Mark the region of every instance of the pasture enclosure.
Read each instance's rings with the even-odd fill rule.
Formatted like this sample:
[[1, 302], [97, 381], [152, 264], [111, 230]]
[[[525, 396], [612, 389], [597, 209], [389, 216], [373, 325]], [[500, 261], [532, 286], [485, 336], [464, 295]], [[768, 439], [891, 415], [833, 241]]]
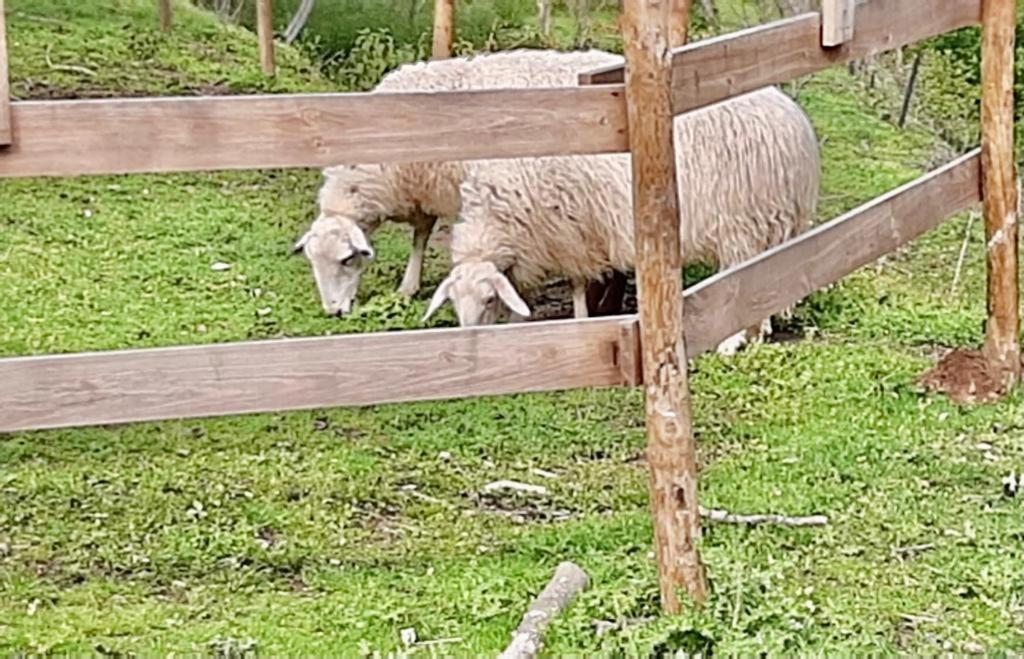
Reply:
[[[685, 363], [722, 339], [888, 253], [978, 202], [984, 202], [989, 256], [989, 315], [985, 355], [1013, 382], [1019, 374], [1017, 287], [1016, 184], [1012, 153], [1012, 47], [1015, 3], [1011, 0], [868, 0], [855, 7], [851, 25], [848, 3], [826, 3], [822, 10], [669, 50], [664, 7], [638, 0], [627, 3], [627, 65], [661, 82], [644, 84], [621, 67], [585, 73], [580, 88], [410, 94], [333, 94], [212, 98], [158, 98], [8, 102], [3, 26], [0, 22], [0, 144], [0, 177], [20, 177], [317, 166], [360, 163], [633, 152], [637, 228], [641, 310], [640, 315], [467, 329], [448, 329], [0, 359], [0, 432], [161, 419], [422, 400], [599, 386], [646, 386], [652, 447], [652, 498], [659, 541], [663, 604], [676, 610], [673, 587], [684, 583], [698, 600], [704, 589], [691, 543], [697, 536], [695, 468], [678, 456], [691, 448]], [[679, 295], [679, 248], [673, 209], [653, 203], [666, 187], [675, 190], [669, 141], [664, 138], [670, 116], [979, 22], [984, 24], [983, 147], [748, 262], [722, 272]]]

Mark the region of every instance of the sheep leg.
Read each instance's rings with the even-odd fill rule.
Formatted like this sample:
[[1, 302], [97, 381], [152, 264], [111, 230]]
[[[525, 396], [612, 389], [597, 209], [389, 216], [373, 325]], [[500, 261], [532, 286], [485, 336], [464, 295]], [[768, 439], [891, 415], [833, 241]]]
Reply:
[[428, 241], [437, 220], [437, 217], [422, 214], [413, 222], [414, 232], [412, 248], [402, 282], [398, 290], [401, 294], [412, 297], [419, 290], [425, 253]]
[[572, 282], [572, 288], [573, 298], [574, 318], [579, 319], [584, 319], [588, 317], [587, 292], [587, 285], [582, 283]]
[[616, 270], [611, 272], [610, 279], [607, 283], [605, 294], [601, 301], [596, 314], [604, 316], [620, 314], [622, 311], [624, 298], [626, 290], [627, 278], [625, 274]]

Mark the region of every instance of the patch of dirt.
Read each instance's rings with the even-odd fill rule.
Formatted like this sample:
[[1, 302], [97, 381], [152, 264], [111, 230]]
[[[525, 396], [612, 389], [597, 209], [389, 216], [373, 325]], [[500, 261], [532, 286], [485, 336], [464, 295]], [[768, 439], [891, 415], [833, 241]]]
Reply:
[[929, 391], [946, 394], [954, 402], [964, 404], [995, 401], [1002, 397], [1006, 391], [999, 374], [993, 371], [980, 350], [954, 349], [946, 354], [937, 365], [920, 376], [917, 382]]

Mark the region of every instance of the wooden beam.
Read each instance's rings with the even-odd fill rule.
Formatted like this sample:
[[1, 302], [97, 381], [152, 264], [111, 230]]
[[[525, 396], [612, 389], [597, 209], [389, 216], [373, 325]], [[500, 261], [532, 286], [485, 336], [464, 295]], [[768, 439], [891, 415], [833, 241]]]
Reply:
[[279, 95], [233, 97], [47, 101], [13, 103], [14, 146], [0, 152], [0, 177], [76, 175], [288, 167], [317, 167], [338, 164], [474, 159], [619, 152], [627, 150], [625, 106], [621, 87], [589, 88], [574, 87], [559, 89], [493, 90], [440, 93]]
[[670, 31], [672, 3], [661, 0], [625, 0], [622, 22], [627, 71], [625, 79], [630, 145], [632, 156], [634, 226], [636, 250], [636, 273], [645, 393], [647, 444], [646, 457], [650, 473], [650, 493], [662, 608], [676, 614], [682, 606], [676, 589], [682, 587], [698, 605], [706, 599], [707, 585], [697, 546], [700, 535], [700, 516], [697, 495], [697, 469], [687, 372], [688, 364], [683, 337], [680, 225], [673, 140]]
[[[783, 83], [832, 66], [890, 50], [956, 29], [981, 23], [981, 0], [869, 0], [857, 6], [856, 31], [852, 39], [839, 48], [824, 48], [821, 44], [821, 17], [819, 13], [809, 13], [691, 44], [673, 51], [673, 111], [678, 114], [770, 85]], [[623, 65], [614, 65], [580, 74], [582, 84], [617, 84], [623, 81]]]
[[198, 346], [0, 359], [0, 432], [166, 419], [414, 401], [616, 385], [625, 383], [623, 364], [636, 357], [628, 352], [636, 345], [634, 317], [503, 325], [479, 328], [409, 331]]
[[173, 17], [171, 0], [157, 0], [160, 29], [165, 32], [171, 32]]
[[273, 9], [271, 0], [256, 0], [257, 16], [257, 33], [260, 63], [263, 73], [268, 76], [274, 76], [276, 71], [274, 44]]
[[1015, 165], [1013, 100], [1016, 0], [984, 0], [982, 48], [982, 161], [984, 212], [987, 246], [987, 317], [984, 354], [993, 370], [1004, 381], [1007, 392], [1019, 380], [1021, 372], [1019, 337], [1020, 330], [1018, 264], [1018, 184]]
[[432, 52], [432, 59], [445, 59], [451, 57], [453, 44], [454, 32], [455, 0], [435, 0], [433, 17]]
[[8, 59], [8, 54], [6, 36], [6, 25], [5, 0], [0, 0], [0, 147], [11, 144], [12, 140], [12, 121], [11, 116]]
[[710, 277], [685, 292], [686, 340], [691, 357], [715, 348], [720, 341], [799, 301], [811, 293], [832, 283], [934, 228], [950, 217], [974, 206], [981, 200], [980, 151], [975, 151], [744, 263]]
[[822, 0], [822, 46], [827, 47], [835, 47], [851, 40], [854, 36], [856, 0]]

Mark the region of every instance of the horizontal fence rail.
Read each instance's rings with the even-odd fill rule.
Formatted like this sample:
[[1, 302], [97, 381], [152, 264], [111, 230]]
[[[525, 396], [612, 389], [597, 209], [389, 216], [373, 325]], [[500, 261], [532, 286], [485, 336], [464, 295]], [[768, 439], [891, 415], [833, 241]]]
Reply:
[[[213, 345], [0, 359], [0, 432], [162, 419], [389, 403], [589, 387], [631, 385], [641, 382], [636, 316], [623, 316], [461, 329], [426, 330]], [[980, 201], [980, 155], [975, 151], [758, 257], [712, 277], [684, 292], [687, 351], [692, 358], [715, 347], [721, 340], [877, 259]]]
[[[343, 164], [455, 160], [625, 152], [628, 148], [625, 104], [621, 84], [624, 69], [619, 65], [583, 74], [580, 79], [601, 86], [576, 88], [514, 89], [402, 94], [322, 94], [14, 102], [10, 105], [12, 146], [0, 149], [0, 177], [77, 175], [323, 166]], [[981, 0], [870, 0], [857, 7], [855, 37], [838, 48], [821, 47], [821, 14], [811, 13], [688, 45], [674, 52], [674, 110], [680, 113], [879, 52], [980, 22]]]
[[635, 318], [623, 317], [572, 321], [560, 321], [459, 329], [421, 330], [341, 336], [0, 359], [0, 431], [7, 431], [178, 418], [427, 400], [627, 384], [637, 377], [628, 371], [636, 362]]
[[[783, 83], [835, 65], [893, 49], [964, 27], [981, 24], [981, 0], [869, 0], [857, 6], [854, 36], [840, 47], [828, 48], [822, 46], [822, 19], [820, 13], [812, 12], [690, 44], [673, 51], [673, 109], [678, 114], [770, 85]], [[580, 83], [598, 85], [623, 83], [624, 66], [612, 65], [581, 74]]]
[[768, 315], [777, 313], [811, 293], [832, 283], [936, 227], [950, 217], [977, 205], [981, 200], [980, 151], [976, 150], [948, 164], [748, 261], [713, 276], [687, 290], [684, 295], [687, 353], [694, 356], [710, 349], [742, 328], [753, 326]]
[[49, 176], [322, 166], [382, 162], [442, 161], [615, 152], [628, 151], [625, 107], [621, 87], [462, 91], [441, 93], [317, 94], [15, 102], [11, 105], [13, 145], [0, 150], [0, 177]]

